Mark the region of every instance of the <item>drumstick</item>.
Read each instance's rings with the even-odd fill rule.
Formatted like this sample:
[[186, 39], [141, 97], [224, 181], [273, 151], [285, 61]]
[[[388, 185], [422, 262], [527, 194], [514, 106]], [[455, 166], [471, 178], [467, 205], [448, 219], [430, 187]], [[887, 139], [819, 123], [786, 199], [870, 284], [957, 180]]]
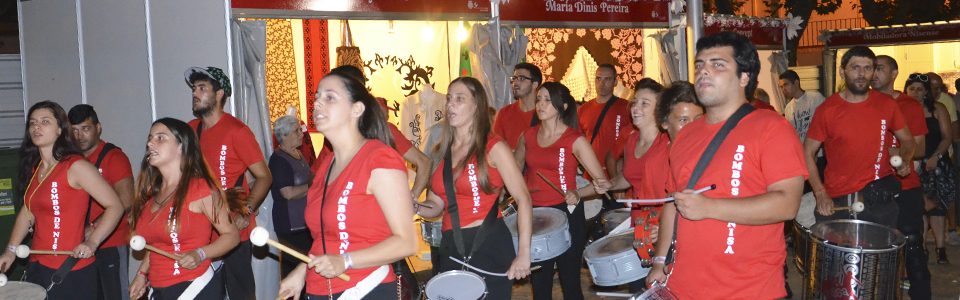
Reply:
[[174, 255], [168, 252], [159, 249], [151, 245], [147, 244], [145, 240], [142, 236], [137, 235], [132, 237], [130, 241], [130, 246], [132, 250], [139, 251], [145, 249], [151, 251], [169, 258], [176, 261], [180, 261], [180, 257]]
[[565, 193], [555, 185], [552, 182], [539, 172], [536, 172], [537, 176], [538, 175], [550, 186], [562, 196], [565, 196]]
[[[307, 263], [311, 263], [311, 259], [307, 256], [280, 243], [269, 238], [269, 232], [264, 228], [258, 226], [251, 231], [250, 240], [253, 245], [260, 246], [264, 246], [265, 244], [269, 244]], [[345, 281], [350, 281], [350, 276], [345, 274], [341, 274], [336, 276]]]
[[[590, 177], [594, 178], [595, 180], [600, 177], [594, 176], [596, 175], [591, 173], [585, 168], [583, 169], [587, 172], [586, 173], [590, 175]], [[616, 198], [612, 196], [609, 192], [605, 192], [604, 195], [605, 195], [610, 199], [616, 199]]]
[[855, 202], [852, 206], [848, 207], [836, 207], [832, 208], [832, 211], [835, 211], [850, 210], [857, 213], [862, 212], [865, 208], [864, 203], [862, 202]]
[[431, 208], [432, 210], [433, 206], [432, 205], [421, 202], [414, 200], [415, 204], [421, 206], [429, 208]]
[[623, 293], [602, 292], [601, 292], [596, 292], [597, 296], [601, 296], [616, 297], [628, 298], [633, 297], [633, 294]]
[[[616, 202], [623, 203], [629, 203], [650, 204], [656, 204], [670, 202], [675, 201], [675, 197], [669, 197], [661, 199], [620, 199]], [[716, 185], [714, 184], [707, 187], [702, 188], [694, 191], [693, 194], [699, 194], [711, 190], [716, 189]]]
[[46, 250], [32, 250], [26, 245], [21, 245], [17, 247], [16, 256], [20, 258], [26, 258], [30, 255], [72, 255], [74, 251], [68, 251]]
[[[509, 275], [506, 273], [495, 273], [480, 269], [464, 262], [454, 257], [450, 256], [447, 257], [456, 262], [474, 270], [481, 273], [493, 276], [499, 276], [506, 277]], [[542, 267], [538, 265], [530, 268], [530, 271], [533, 271], [538, 270]]]

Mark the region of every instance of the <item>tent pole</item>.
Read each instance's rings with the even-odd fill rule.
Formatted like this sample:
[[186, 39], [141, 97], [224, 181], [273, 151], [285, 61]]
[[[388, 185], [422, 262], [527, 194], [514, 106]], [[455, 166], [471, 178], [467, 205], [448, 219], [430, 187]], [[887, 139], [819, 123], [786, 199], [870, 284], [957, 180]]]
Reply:
[[690, 43], [695, 45], [698, 40], [704, 36], [704, 31], [703, 0], [690, 0], [687, 5], [687, 15], [688, 23], [691, 28], [692, 32], [692, 39]]

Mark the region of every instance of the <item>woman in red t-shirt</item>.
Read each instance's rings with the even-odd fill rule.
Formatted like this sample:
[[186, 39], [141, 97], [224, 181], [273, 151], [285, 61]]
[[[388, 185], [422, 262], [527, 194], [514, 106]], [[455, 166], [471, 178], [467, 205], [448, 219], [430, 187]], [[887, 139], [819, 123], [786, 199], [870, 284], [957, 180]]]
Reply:
[[[443, 231], [439, 253], [439, 265], [433, 267], [439, 272], [463, 269], [461, 265], [448, 258], [453, 257], [463, 260], [464, 255], [472, 258], [467, 263], [490, 272], [506, 272], [509, 276], [484, 276], [489, 299], [510, 299], [513, 280], [529, 276], [532, 223], [532, 211], [529, 193], [520, 171], [508, 145], [490, 131], [488, 97], [479, 81], [471, 77], [460, 77], [449, 84], [441, 142], [435, 145], [432, 153], [433, 165], [433, 175], [431, 179], [431, 190], [426, 200], [433, 208], [421, 207], [417, 214], [429, 219], [435, 218], [446, 212], [448, 200], [443, 175], [445, 156], [451, 161], [458, 214], [443, 217]], [[498, 217], [490, 224], [482, 226], [488, 213], [497, 208], [497, 198], [504, 184], [514, 198], [518, 208], [518, 229], [519, 239], [518, 250], [514, 249], [511, 235], [502, 219]], [[453, 226], [450, 220], [455, 217], [459, 219], [464, 253], [460, 253], [455, 243]], [[475, 238], [480, 228], [484, 228], [484, 239], [474, 245]]]
[[[555, 273], [554, 264], [559, 272], [559, 277], [564, 299], [583, 299], [580, 278], [581, 263], [587, 234], [584, 207], [580, 200], [581, 192], [576, 189], [577, 166], [581, 165], [598, 180], [606, 181], [606, 176], [589, 142], [577, 128], [577, 117], [576, 104], [567, 87], [557, 82], [546, 82], [538, 90], [536, 105], [540, 125], [525, 130], [521, 135], [514, 154], [519, 164], [527, 166], [524, 176], [528, 187], [536, 191], [531, 194], [533, 207], [552, 207], [567, 213], [567, 217], [572, 244], [568, 250], [556, 258], [534, 263], [541, 266], [541, 270], [531, 274], [532, 294], [534, 299], [552, 299], [553, 278]], [[558, 193], [550, 184], [562, 190], [564, 194]], [[583, 192], [592, 190], [592, 186], [585, 186]], [[551, 183], [546, 182], [541, 175], [547, 178]]]
[[[32, 250], [72, 250], [71, 258], [65, 255], [31, 255], [27, 268], [25, 281], [34, 283], [46, 288], [51, 286], [51, 277], [64, 263], [74, 263], [68, 275], [47, 291], [48, 299], [96, 299], [97, 289], [97, 273], [93, 255], [101, 243], [113, 232], [123, 213], [123, 208], [117, 194], [94, 166], [83, 158], [71, 138], [67, 114], [60, 105], [50, 101], [43, 101], [31, 106], [20, 153], [19, 188], [25, 191], [24, 204], [15, 221], [8, 245], [0, 258], [0, 273], [8, 271], [15, 259], [16, 248], [23, 240], [32, 226], [34, 230]], [[84, 240], [84, 221], [91, 196], [104, 208], [100, 223], [88, 239]]]
[[[186, 298], [193, 299], [222, 299], [222, 279], [215, 275], [208, 258], [221, 257], [240, 243], [239, 231], [230, 218], [230, 207], [240, 208], [244, 207], [236, 197], [228, 196], [220, 188], [204, 160], [195, 131], [186, 123], [170, 117], [156, 120], [152, 125], [146, 146], [147, 150], [142, 161], [130, 215], [132, 235], [142, 235], [146, 243], [177, 256], [177, 261], [150, 251], [146, 256], [130, 286], [130, 298], [140, 298], [150, 286], [149, 300]], [[215, 240], [210, 241], [215, 228], [219, 235]]]
[[[390, 264], [414, 254], [416, 250], [416, 233], [410, 225], [413, 215], [412, 200], [404, 160], [392, 147], [394, 143], [382, 109], [360, 81], [341, 71], [331, 71], [319, 82], [314, 107], [314, 124], [330, 143], [334, 153], [323, 158], [313, 183], [308, 191], [305, 221], [314, 241], [309, 253], [313, 260], [309, 263], [302, 263], [280, 282], [280, 298], [295, 297], [306, 287], [307, 299], [336, 299], [346, 294], [359, 296], [353, 299], [385, 299], [397, 296], [396, 279]], [[350, 275], [350, 282], [335, 277], [342, 274]]]

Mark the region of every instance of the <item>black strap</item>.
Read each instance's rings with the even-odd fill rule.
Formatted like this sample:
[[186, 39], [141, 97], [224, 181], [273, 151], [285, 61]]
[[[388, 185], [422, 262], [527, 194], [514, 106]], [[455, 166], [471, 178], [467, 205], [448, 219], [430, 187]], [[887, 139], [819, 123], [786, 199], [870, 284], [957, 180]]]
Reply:
[[61, 283], [65, 278], [71, 270], [77, 263], [79, 259], [69, 255], [66, 259], [51, 277], [51, 284], [47, 287], [46, 291], [50, 291], [55, 285]]
[[[121, 149], [110, 143], [105, 143], [104, 147], [101, 150], [95, 163], [95, 167], [99, 170], [102, 162], [108, 152], [115, 149]], [[91, 213], [90, 211], [92, 207], [92, 203], [94, 202], [94, 198], [91, 196], [88, 203], [87, 211], [84, 223], [86, 225], [90, 224], [91, 220]]]
[[330, 179], [329, 177], [332, 171], [332, 169], [335, 163], [335, 156], [332, 160], [324, 178], [324, 183], [322, 193], [320, 214], [320, 222], [321, 230], [320, 228], [321, 236], [321, 244], [323, 249], [323, 253], [327, 255], [327, 250], [325, 244], [325, 235], [323, 223], [323, 214], [322, 212], [326, 197], [327, 189]]
[[535, 111], [530, 122], [530, 127], [534, 127], [539, 124], [539, 119]]
[[615, 96], [611, 96], [611, 99], [607, 101], [605, 105], [600, 114], [591, 137], [590, 142], [592, 144], [599, 132], [604, 119], [606, 114], [610, 108], [618, 98]]
[[474, 242], [468, 255], [465, 255], [465, 246], [463, 242], [463, 238], [457, 201], [454, 189], [454, 183], [452, 167], [451, 151], [448, 150], [444, 159], [444, 166], [442, 172], [445, 190], [447, 197], [447, 213], [450, 217], [456, 248], [465, 262], [468, 262], [477, 249], [479, 244], [484, 240], [489, 230], [497, 216], [496, 213], [497, 205], [495, 202], [486, 216], [475, 237]]
[[[196, 129], [197, 139], [199, 143], [200, 140], [204, 125], [202, 120], [200, 120]], [[240, 175], [238, 179], [235, 183], [233, 187], [235, 188], [240, 187], [242, 187], [245, 177], [245, 172]]]
[[[710, 163], [714, 155], [722, 144], [729, 132], [732, 131], [743, 117], [756, 110], [753, 106], [745, 103], [735, 111], [712, 139], [704, 151], [697, 163], [686, 186], [686, 189], [694, 189], [697, 183], [707, 167]], [[666, 257], [665, 264], [673, 263], [676, 242], [678, 221], [680, 217], [679, 210], [674, 220], [674, 225], [671, 245]]]

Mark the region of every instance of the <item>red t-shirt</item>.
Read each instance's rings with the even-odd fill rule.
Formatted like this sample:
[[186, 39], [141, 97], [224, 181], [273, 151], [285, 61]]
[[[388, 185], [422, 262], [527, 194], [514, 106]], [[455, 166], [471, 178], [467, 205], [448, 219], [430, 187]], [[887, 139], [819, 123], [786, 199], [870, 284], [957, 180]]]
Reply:
[[494, 133], [503, 138], [510, 148], [515, 150], [518, 145], [519, 137], [528, 127], [529, 129], [535, 115], [536, 109], [525, 112], [520, 109], [520, 100], [500, 109], [496, 116], [493, 128]]
[[[32, 180], [25, 193], [25, 204], [35, 218], [35, 230], [31, 249], [38, 250], [48, 250], [73, 251], [84, 239], [84, 220], [90, 195], [85, 190], [72, 188], [68, 181], [68, 170], [76, 161], [84, 159], [80, 156], [68, 156], [62, 158], [42, 182], [39, 181], [36, 168]], [[58, 269], [69, 255], [31, 255], [29, 260], [38, 262], [46, 267]], [[77, 270], [87, 266], [95, 261], [95, 256], [88, 259], [80, 259], [71, 270]]]
[[[608, 101], [615, 101], [607, 112], [597, 134], [595, 139], [592, 139], [594, 133], [596, 124], [604, 107], [608, 103], [599, 103], [596, 99], [583, 103], [578, 109], [578, 121], [579, 127], [591, 145], [601, 165], [606, 168], [604, 156], [614, 148], [618, 141], [627, 137], [632, 127], [632, 119], [630, 115], [630, 102], [621, 98], [615, 97]], [[620, 150], [614, 150], [615, 155]], [[590, 178], [586, 173], [585, 177]]]
[[774, 111], [776, 111], [776, 109], [774, 107], [767, 103], [761, 100], [757, 99], [757, 101], [756, 99], [752, 105], [752, 106], [757, 109], [766, 109]]
[[[669, 134], [661, 132], [647, 151], [639, 159], [634, 155], [637, 142], [639, 138], [639, 133], [631, 134], [626, 140], [626, 144], [623, 150], [624, 158], [624, 167], [623, 174], [624, 178], [632, 187], [632, 196], [638, 199], [661, 199], [667, 197], [666, 189], [669, 176], [669, 163], [670, 143]], [[640, 212], [641, 205], [633, 205], [631, 212], [632, 221], [635, 221]]]
[[[201, 150], [207, 163], [221, 187], [225, 189], [233, 188], [239, 179], [251, 165], [263, 161], [264, 157], [253, 133], [244, 123], [230, 114], [224, 113], [220, 120], [211, 128], [202, 130], [200, 137]], [[249, 240], [250, 231], [257, 226], [255, 218], [251, 215], [248, 228], [240, 230], [241, 241]], [[194, 119], [188, 123], [195, 131], [200, 123], [200, 119]], [[244, 192], [249, 192], [249, 188], [245, 178], [241, 184]]]
[[889, 164], [888, 151], [892, 144], [888, 133], [905, 128], [906, 124], [898, 106], [893, 98], [886, 94], [870, 89], [868, 99], [859, 103], [851, 103], [845, 100], [837, 93], [829, 97], [817, 108], [806, 137], [822, 142], [828, 163], [824, 172], [824, 185], [827, 193], [832, 197], [844, 196], [860, 190], [870, 182], [894, 173]]
[[[925, 122], [924, 109], [920, 102], [904, 93], [900, 92], [899, 96], [895, 100], [900, 109], [905, 121], [913, 136], [925, 135], [929, 132]], [[905, 178], [896, 177], [901, 180], [903, 190], [907, 190], [920, 187], [919, 176], [911, 166], [909, 174]], [[892, 133], [888, 133], [888, 137], [894, 141], [893, 145], [899, 147], [899, 144], [896, 138]], [[911, 164], [912, 160], [908, 158], [904, 158], [904, 163]]]
[[[757, 226], [741, 225], [710, 219], [695, 221], [680, 217], [677, 231], [676, 260], [668, 285], [680, 299], [772, 299], [785, 297], [783, 266], [786, 255], [782, 223]], [[696, 184], [697, 189], [716, 183], [717, 189], [704, 193], [709, 198], [729, 198], [750, 197], [766, 193], [768, 186], [782, 180], [798, 176], [807, 177], [807, 170], [801, 145], [796, 137], [796, 131], [782, 116], [770, 110], [756, 110], [743, 118], [729, 134]], [[699, 118], [682, 129], [673, 143], [670, 153], [671, 191], [684, 190], [697, 162], [709, 143], [725, 122], [707, 124], [704, 118]]]
[[[461, 227], [485, 218], [492, 206], [496, 203], [499, 189], [504, 185], [501, 177], [497, 169], [488, 166], [488, 180], [490, 185], [494, 190], [494, 194], [487, 194], [479, 187], [478, 168], [476, 158], [471, 158], [465, 165], [456, 179], [455, 184], [457, 202]], [[447, 197], [442, 172], [445, 162], [441, 160], [431, 178], [431, 188], [443, 201], [444, 209], [446, 213]], [[485, 151], [488, 155], [495, 144], [502, 141], [500, 137], [489, 133]], [[449, 217], [443, 217], [442, 231], [451, 230], [452, 226]], [[453, 168], [453, 174], [457, 176], [457, 170]]]
[[[188, 252], [207, 245], [211, 243], [214, 230], [213, 226], [205, 214], [192, 212], [189, 208], [190, 204], [203, 198], [211, 195], [210, 188], [204, 180], [199, 178], [192, 178], [190, 184], [189, 189], [180, 210], [180, 217], [178, 221], [173, 213], [173, 204], [177, 201], [171, 197], [157, 211], [150, 211], [155, 199], [152, 198], [146, 203], [135, 230], [138, 235], [142, 236], [148, 244], [173, 254]], [[197, 268], [190, 270], [180, 267], [176, 261], [151, 251], [149, 252], [150, 266], [148, 277], [153, 287], [166, 287], [179, 283], [196, 279], [205, 273], [210, 264], [210, 260], [204, 260]]]
[[536, 173], [539, 173], [549, 179], [552, 183], [565, 192], [576, 188], [576, 179], [578, 162], [573, 153], [573, 143], [583, 135], [578, 130], [568, 127], [558, 140], [546, 147], [541, 147], [537, 140], [538, 132], [542, 126], [538, 125], [523, 132], [526, 152], [525, 159], [527, 167], [525, 177], [528, 188], [539, 190], [530, 194], [533, 206], [552, 206], [565, 202], [564, 196], [558, 193]]
[[[112, 187], [119, 181], [128, 177], [132, 177], [132, 169], [128, 157], [118, 148], [107, 153], [101, 163], [99, 170], [101, 174]], [[107, 248], [128, 245], [129, 224], [124, 214], [113, 233], [101, 244], [100, 248]], [[104, 209], [95, 201], [90, 207], [90, 221], [91, 223], [103, 213]], [[106, 143], [101, 141], [93, 153], [86, 158], [91, 164], [95, 164]]]
[[[391, 232], [379, 203], [373, 194], [367, 194], [368, 183], [371, 179], [371, 172], [376, 169], [393, 169], [407, 172], [404, 161], [395, 150], [377, 140], [369, 140], [361, 148], [341, 173], [328, 184], [324, 200], [324, 184], [330, 166], [334, 158], [332, 155], [321, 162], [321, 168], [308, 192], [305, 220], [314, 241], [309, 253], [319, 256], [324, 254], [324, 244], [330, 254], [341, 254], [370, 247], [392, 236]], [[344, 273], [352, 277], [350, 282], [337, 278], [329, 279], [333, 293], [338, 293], [354, 286], [361, 280], [377, 269], [377, 267], [348, 270]], [[312, 271], [308, 271], [306, 279], [307, 292], [316, 295], [328, 295], [328, 279]], [[392, 270], [381, 283], [391, 282], [396, 279]]]

